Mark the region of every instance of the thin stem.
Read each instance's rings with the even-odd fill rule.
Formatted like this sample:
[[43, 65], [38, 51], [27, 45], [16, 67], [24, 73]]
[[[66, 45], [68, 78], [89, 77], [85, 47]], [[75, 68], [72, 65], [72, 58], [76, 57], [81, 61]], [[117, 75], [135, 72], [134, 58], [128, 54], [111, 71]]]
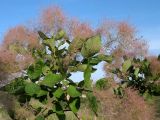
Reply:
[[82, 90], [88, 92], [94, 92], [92, 90], [83, 88], [77, 87], [78, 90]]

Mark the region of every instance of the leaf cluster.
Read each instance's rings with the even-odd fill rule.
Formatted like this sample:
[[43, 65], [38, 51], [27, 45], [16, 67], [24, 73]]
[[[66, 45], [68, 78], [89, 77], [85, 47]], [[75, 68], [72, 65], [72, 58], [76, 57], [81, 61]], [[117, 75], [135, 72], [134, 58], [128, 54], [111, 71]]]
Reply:
[[[78, 40], [75, 38], [72, 42], [66, 38], [68, 38], [63, 30], [60, 30], [57, 34], [50, 37], [40, 31], [38, 32], [42, 42], [40, 43], [44, 47], [38, 48], [33, 50], [33, 56], [36, 62], [32, 64], [26, 69], [26, 74], [20, 78], [17, 78], [17, 80], [6, 87], [6, 90], [14, 94], [20, 98], [18, 102], [26, 103], [34, 109], [35, 113], [35, 120], [43, 120], [53, 113], [55, 113], [59, 119], [65, 119], [65, 111], [72, 111], [78, 119], [77, 113], [80, 107], [81, 99], [82, 94], [87, 94], [87, 98], [94, 102], [92, 102], [91, 106], [96, 114], [97, 108], [96, 99], [92, 93], [92, 85], [91, 74], [96, 70], [93, 66], [97, 64], [102, 61], [111, 62], [113, 57], [105, 55], [99, 53], [101, 46], [101, 38], [99, 35], [80, 41], [79, 39], [79, 49], [75, 51], [73, 42]], [[77, 83], [70, 79], [71, 72], [76, 72], [80, 71], [84, 73], [84, 79]], [[77, 57], [78, 53], [82, 56], [82, 60], [78, 60]]]

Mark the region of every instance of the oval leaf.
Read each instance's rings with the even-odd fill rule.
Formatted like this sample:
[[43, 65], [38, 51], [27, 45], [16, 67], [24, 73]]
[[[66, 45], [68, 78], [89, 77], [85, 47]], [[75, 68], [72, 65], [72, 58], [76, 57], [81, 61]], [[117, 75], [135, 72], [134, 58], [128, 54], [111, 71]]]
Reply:
[[42, 68], [44, 65], [43, 61], [40, 60], [38, 61], [33, 65], [29, 66], [28, 71], [27, 69], [27, 74], [30, 79], [33, 80], [39, 78], [42, 72]]
[[73, 99], [69, 105], [69, 106], [73, 113], [77, 113], [80, 107], [80, 98], [75, 98], [77, 99]]
[[39, 97], [47, 95], [48, 92], [43, 90], [41, 90], [37, 93], [37, 97]]
[[134, 74], [136, 77], [137, 78], [138, 77], [139, 69], [140, 68], [136, 68], [134, 72]]
[[48, 66], [44, 66], [42, 69], [43, 74], [46, 75], [49, 73], [50, 73], [50, 68]]
[[62, 76], [59, 74], [48, 74], [47, 77], [46, 75], [44, 79], [41, 83], [41, 85], [44, 85], [49, 87], [53, 87], [54, 85], [62, 80]]
[[111, 63], [113, 59], [114, 58], [110, 55], [99, 54], [98, 56], [99, 60], [104, 61], [110, 63]]
[[127, 72], [127, 71], [131, 66], [131, 60], [126, 60], [123, 64], [122, 68], [122, 72]]
[[32, 96], [36, 94], [41, 90], [40, 86], [34, 83], [27, 83], [25, 87], [25, 91], [28, 95]]
[[91, 84], [92, 82], [90, 78], [91, 78], [92, 67], [89, 65], [88, 64], [87, 68], [84, 73], [84, 86], [87, 88], [91, 88]]
[[59, 88], [52, 94], [56, 97], [59, 98], [63, 95], [64, 91], [60, 88]]
[[71, 84], [67, 90], [67, 93], [72, 97], [77, 97], [81, 96], [81, 95], [80, 91], [77, 90], [75, 86], [72, 85]]
[[57, 40], [62, 39], [65, 35], [65, 31], [63, 30], [61, 30], [56, 34], [55, 39]]
[[96, 36], [95, 36], [88, 39], [84, 44], [82, 48], [81, 53], [83, 57], [90, 57], [94, 55], [100, 51], [101, 47], [101, 39], [100, 35]]
[[61, 103], [56, 103], [55, 106], [55, 110], [56, 114], [59, 119], [60, 120], [65, 120], [65, 116], [66, 117], [63, 109], [61, 105], [59, 104]]
[[38, 116], [38, 118], [37, 116], [35, 120], [44, 120], [46, 119], [42, 116]]

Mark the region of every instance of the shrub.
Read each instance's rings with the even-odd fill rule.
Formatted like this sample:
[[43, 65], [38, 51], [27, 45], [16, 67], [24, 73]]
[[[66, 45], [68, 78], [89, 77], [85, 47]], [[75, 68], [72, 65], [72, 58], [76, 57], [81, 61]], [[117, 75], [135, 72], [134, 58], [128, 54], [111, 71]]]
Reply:
[[122, 66], [122, 69], [117, 69], [112, 72], [116, 74], [117, 74], [120, 79], [122, 80], [120, 84], [121, 86], [122, 84], [124, 88], [127, 87], [132, 87], [140, 92], [140, 94], [144, 94], [148, 96], [158, 94], [160, 94], [159, 91], [159, 85], [157, 83], [159, 79], [159, 78], [158, 74], [156, 77], [154, 74], [152, 74], [150, 63], [147, 59], [143, 60], [137, 59], [130, 60], [132, 59], [128, 59], [125, 61], [124, 62]]
[[98, 111], [99, 118], [107, 120], [154, 120], [154, 108], [147, 104], [147, 102], [139, 95], [138, 91], [136, 91], [130, 88], [126, 88], [128, 89], [125, 89], [125, 96], [122, 98], [117, 97], [113, 94], [112, 89], [109, 89], [101, 91], [96, 92], [95, 90], [95, 95], [100, 102], [99, 113]]
[[108, 79], [103, 78], [98, 80], [97, 80], [95, 84], [96, 88], [100, 90], [102, 90], [106, 89], [109, 85], [107, 84], [109, 84], [107, 80]]
[[[91, 84], [92, 86], [92, 81], [90, 78], [91, 74], [96, 70], [92, 67], [102, 61], [111, 62], [111, 56], [101, 55], [103, 54], [98, 54], [100, 50], [101, 46], [101, 38], [99, 35], [88, 38], [83, 41], [79, 41], [75, 51], [75, 46], [74, 42], [80, 39], [75, 39], [72, 41], [66, 40], [66, 36], [65, 31], [61, 30], [55, 35], [49, 37], [40, 31], [39, 32], [42, 42], [43, 47], [39, 50], [38, 48], [33, 50], [33, 55], [35, 59], [35, 63], [30, 65], [27, 69], [26, 75], [20, 78], [17, 78], [17, 80], [6, 87], [6, 90], [18, 96], [19, 96], [19, 102], [31, 106], [34, 111], [35, 117], [37, 120], [41, 119], [43, 120], [52, 114], [56, 114], [59, 119], [65, 119], [65, 111], [72, 111], [78, 119], [77, 113], [80, 107], [80, 99], [83, 93], [87, 94], [87, 98], [90, 102], [90, 105], [95, 113], [97, 112], [97, 108], [96, 99], [93, 94]], [[78, 71], [84, 72], [84, 79], [80, 82], [76, 83], [70, 79], [71, 72], [76, 72]], [[76, 58], [77, 54], [80, 54], [84, 57], [81, 61]], [[66, 44], [68, 44], [68, 48], [65, 47]]]

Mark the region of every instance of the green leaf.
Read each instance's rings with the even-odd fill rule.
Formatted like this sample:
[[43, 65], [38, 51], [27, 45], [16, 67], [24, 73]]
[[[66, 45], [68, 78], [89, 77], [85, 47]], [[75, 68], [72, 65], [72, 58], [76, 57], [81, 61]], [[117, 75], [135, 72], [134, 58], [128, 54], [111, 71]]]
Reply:
[[92, 82], [90, 78], [91, 78], [92, 67], [89, 65], [88, 64], [87, 68], [84, 73], [84, 86], [87, 88], [91, 88], [91, 84]]
[[48, 66], [44, 66], [42, 69], [42, 73], [45, 75], [49, 74], [50, 72], [51, 74], [50, 68]]
[[53, 87], [54, 85], [62, 80], [62, 75], [60, 74], [49, 74], [45, 76], [44, 79], [41, 83], [41, 85], [44, 85], [49, 87]]
[[36, 64], [34, 67], [33, 65], [29, 66], [29, 67], [27, 71], [28, 77], [32, 80], [39, 78], [42, 72], [42, 67], [40, 65]]
[[18, 86], [18, 87], [11, 92], [11, 93], [16, 94], [23, 94], [24, 92], [24, 88], [26, 87], [22, 86]]
[[98, 80], [97, 80], [95, 84], [96, 88], [100, 90], [104, 90], [107, 86], [108, 82], [106, 79], [107, 78], [102, 78]]
[[5, 91], [6, 91], [12, 94], [22, 94], [26, 91], [24, 91], [25, 87], [25, 83], [24, 79], [20, 77], [21, 78], [15, 78], [17, 79], [13, 80], [8, 84], [4, 87]]
[[87, 96], [89, 103], [89, 105], [92, 110], [95, 114], [97, 114], [98, 106], [97, 100], [95, 96], [94, 97], [93, 93], [88, 93]]
[[74, 98], [76, 99], [72, 99], [69, 105], [69, 106], [73, 113], [77, 113], [80, 107], [80, 98]]
[[76, 66], [69, 66], [68, 69], [69, 72], [77, 72], [78, 71]]
[[67, 90], [67, 93], [72, 97], [77, 97], [81, 96], [81, 95], [80, 91], [77, 90], [75, 86], [72, 85], [71, 84]]
[[139, 69], [140, 68], [136, 68], [134, 72], [134, 74], [136, 77], [137, 78], [138, 77]]
[[41, 90], [37, 93], [37, 97], [39, 97], [47, 95], [48, 92], [43, 90]]
[[153, 88], [152, 88], [155, 95], [160, 95], [160, 85], [158, 84], [153, 85]]
[[41, 116], [41, 115], [35, 118], [37, 119], [34, 120], [45, 120], [44, 116]]
[[62, 39], [65, 35], [65, 31], [63, 30], [61, 30], [56, 34], [55, 39], [58, 40]]
[[27, 83], [25, 87], [25, 91], [28, 95], [32, 96], [36, 94], [41, 90], [40, 86], [34, 83]]
[[[86, 64], [80, 64], [76, 66], [69, 66], [69, 70], [68, 68], [69, 72], [77, 72], [78, 71], [85, 72], [85, 70], [86, 70], [88, 65]], [[92, 72], [95, 72], [96, 70], [96, 69], [92, 67]]]
[[127, 72], [127, 71], [131, 66], [131, 60], [126, 60], [123, 64], [122, 68], [122, 72], [125, 72], [123, 73]]
[[39, 31], [38, 32], [39, 36], [44, 40], [48, 39], [48, 38], [43, 32]]
[[68, 49], [69, 54], [70, 53], [76, 52], [78, 51], [75, 51], [80, 49], [81, 51], [84, 41], [83, 40], [75, 38], [70, 44], [69, 48]]
[[110, 63], [111, 63], [113, 59], [114, 58], [110, 55], [99, 54], [98, 57], [99, 60], [104, 61]]
[[113, 58], [112, 56], [101, 54], [98, 55], [90, 59], [89, 64], [92, 65], [96, 65], [100, 63], [102, 61], [104, 61], [110, 63], [112, 62]]
[[41, 66], [36, 66], [36, 68], [33, 67], [35, 66], [29, 66], [28, 70], [27, 71], [28, 77], [31, 79], [38, 79], [36, 78], [40, 77], [42, 70]]
[[87, 64], [81, 64], [77, 66], [77, 71], [85, 72], [84, 71], [86, 70], [87, 66]]
[[60, 88], [59, 88], [52, 94], [56, 97], [59, 98], [63, 95], [64, 91]]
[[51, 51], [54, 52], [55, 46], [55, 40], [52, 38], [45, 40], [43, 42], [44, 45], [48, 46]]
[[55, 111], [57, 116], [59, 119], [60, 120], [65, 120], [65, 116], [66, 117], [63, 109], [61, 105], [57, 102], [55, 105], [55, 110], [57, 111]]
[[84, 80], [83, 80], [78, 83], [78, 87], [83, 87], [84, 85]]
[[148, 101], [152, 99], [152, 95], [147, 92], [149, 91], [145, 91], [143, 94], [143, 98]]
[[145, 61], [143, 62], [146, 67], [148, 67], [150, 63], [148, 62], [150, 61]]
[[101, 39], [100, 35], [96, 36], [95, 36], [88, 39], [84, 44], [81, 50], [81, 52], [82, 56], [88, 58], [86, 57], [90, 57], [94, 55], [100, 51], [101, 45]]
[[96, 65], [100, 63], [102, 61], [97, 57], [93, 57], [95, 58], [90, 59], [89, 63], [91, 64], [89, 65]]

